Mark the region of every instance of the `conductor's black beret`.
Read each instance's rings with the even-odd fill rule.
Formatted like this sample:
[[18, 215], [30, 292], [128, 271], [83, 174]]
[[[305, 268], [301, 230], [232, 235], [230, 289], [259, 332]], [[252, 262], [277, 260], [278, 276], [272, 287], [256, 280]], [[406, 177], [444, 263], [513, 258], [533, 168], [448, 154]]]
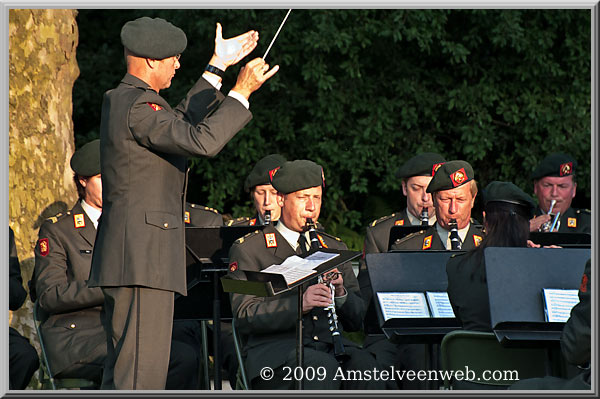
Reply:
[[474, 172], [471, 165], [467, 162], [462, 160], [454, 160], [442, 164], [435, 173], [426, 190], [427, 193], [431, 193], [443, 190], [452, 189], [461, 186], [474, 179]]
[[155, 59], [162, 59], [174, 56], [183, 52], [187, 45], [187, 37], [183, 31], [169, 22], [161, 18], [156, 18], [142, 17], [135, 20], [125, 23], [121, 31], [121, 41], [125, 48], [140, 57]]
[[446, 160], [442, 155], [430, 152], [426, 152], [417, 155], [411, 158], [400, 167], [397, 173], [397, 178], [408, 178], [414, 176], [433, 176], [435, 172]]
[[94, 176], [101, 173], [100, 166], [100, 140], [96, 139], [86, 144], [76, 151], [71, 158], [70, 165], [74, 172], [78, 175], [83, 177]]
[[324, 175], [322, 167], [314, 162], [309, 160], [296, 160], [286, 162], [277, 170], [272, 179], [272, 185], [277, 191], [283, 194], [287, 194], [305, 189], [319, 186], [324, 187], [325, 183]]
[[552, 153], [547, 156], [541, 161], [530, 177], [535, 180], [548, 176], [557, 177], [562, 177], [571, 175], [575, 175], [575, 171], [577, 166], [577, 162], [571, 155], [563, 153]]
[[258, 185], [271, 184], [271, 179], [276, 169], [282, 166], [286, 161], [285, 157], [279, 154], [271, 154], [264, 157], [257, 162], [246, 179], [244, 185], [244, 189], [247, 193], [252, 188]]

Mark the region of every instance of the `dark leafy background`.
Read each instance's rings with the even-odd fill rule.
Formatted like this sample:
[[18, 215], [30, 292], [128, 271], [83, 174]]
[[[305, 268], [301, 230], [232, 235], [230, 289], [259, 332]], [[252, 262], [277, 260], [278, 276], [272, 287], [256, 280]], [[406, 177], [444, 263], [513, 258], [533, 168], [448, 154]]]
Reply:
[[[214, 158], [192, 158], [187, 200], [213, 207], [232, 217], [252, 214], [249, 196], [242, 189], [244, 180], [255, 162], [266, 154], [278, 152], [290, 159], [311, 159], [324, 166], [327, 188], [320, 221], [334, 234], [341, 236], [352, 249], [361, 249], [365, 225], [371, 220], [405, 207], [399, 180], [393, 176], [399, 165], [419, 151], [438, 151], [450, 159], [465, 159], [473, 165], [480, 188], [493, 180], [510, 180], [533, 195], [530, 173], [545, 155], [556, 150], [571, 153], [579, 161], [576, 207], [590, 207], [591, 117], [590, 10], [367, 10], [293, 10], [266, 61], [281, 66], [279, 73], [249, 98], [254, 119]], [[170, 88], [160, 93], [174, 106], [200, 76], [213, 50], [216, 21], [222, 22], [225, 37], [232, 37], [253, 28], [260, 32], [259, 46], [245, 61], [262, 56], [285, 14], [285, 9], [237, 10], [105, 10], [81, 9], [77, 17], [80, 39], [77, 56], [81, 72], [73, 91], [74, 117], [77, 147], [98, 136], [103, 92], [116, 86], [126, 72], [119, 32], [125, 22], [140, 16], [163, 17], [186, 31], [189, 46], [180, 58], [182, 64]], [[226, 93], [233, 85], [240, 65], [228, 69], [222, 90]], [[481, 218], [478, 202], [473, 216]]]

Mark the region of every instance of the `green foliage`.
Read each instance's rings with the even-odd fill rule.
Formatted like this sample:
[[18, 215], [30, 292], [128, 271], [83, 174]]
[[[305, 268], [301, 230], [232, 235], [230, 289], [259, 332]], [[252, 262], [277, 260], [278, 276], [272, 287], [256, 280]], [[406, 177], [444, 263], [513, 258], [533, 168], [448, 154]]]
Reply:
[[[438, 151], [450, 159], [465, 159], [471, 163], [482, 186], [493, 180], [509, 180], [531, 193], [530, 172], [546, 154], [556, 151], [570, 152], [580, 163], [576, 206], [590, 207], [591, 84], [591, 50], [590, 11], [579, 9], [553, 10], [367, 10], [293, 10], [266, 60], [282, 69], [250, 98], [253, 119], [214, 159], [192, 159], [188, 198], [236, 216], [251, 215], [251, 204], [242, 189], [244, 179], [255, 162], [266, 154], [278, 152], [290, 159], [311, 159], [324, 166], [327, 187], [321, 222], [335, 234], [341, 235], [353, 249], [360, 249], [363, 227], [372, 219], [404, 207], [399, 183], [394, 174], [400, 164], [419, 151]], [[200, 75], [212, 52], [215, 23], [220, 20], [227, 38], [254, 28], [260, 32], [260, 43], [249, 59], [262, 56], [287, 10], [79, 10], [80, 45], [77, 53], [81, 72], [73, 93], [77, 146], [98, 135], [102, 93], [116, 85], [125, 72], [119, 33], [123, 22], [142, 15], [160, 16], [183, 28], [188, 37], [188, 45], [171, 88], [161, 93], [174, 106]], [[228, 70], [222, 91], [226, 92], [234, 85], [239, 65]]]

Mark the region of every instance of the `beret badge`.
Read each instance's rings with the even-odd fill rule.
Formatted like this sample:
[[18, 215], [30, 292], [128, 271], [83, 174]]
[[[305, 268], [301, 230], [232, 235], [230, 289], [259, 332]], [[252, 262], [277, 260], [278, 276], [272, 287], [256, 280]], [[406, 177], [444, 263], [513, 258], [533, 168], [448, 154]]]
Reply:
[[464, 168], [461, 168], [450, 175], [450, 178], [454, 187], [457, 187], [461, 185], [464, 181], [468, 179], [467, 175]]
[[572, 168], [572, 162], [566, 162], [568, 163], [561, 164], [560, 167], [560, 176], [566, 176], [571, 174]]

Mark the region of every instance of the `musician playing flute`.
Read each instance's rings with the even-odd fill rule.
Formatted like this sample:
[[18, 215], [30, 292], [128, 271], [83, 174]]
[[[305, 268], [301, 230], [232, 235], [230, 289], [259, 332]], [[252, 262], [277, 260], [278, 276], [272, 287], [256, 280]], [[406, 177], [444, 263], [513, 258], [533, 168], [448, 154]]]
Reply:
[[[230, 251], [230, 277], [244, 280], [244, 270], [260, 271], [273, 264], [279, 264], [291, 256], [308, 252], [310, 245], [310, 239], [307, 229], [307, 218], [315, 222], [319, 219], [325, 181], [322, 166], [305, 159], [285, 163], [272, 177], [272, 184], [277, 191], [277, 201], [281, 208], [281, 216], [276, 226], [269, 225], [236, 241]], [[285, 376], [296, 367], [296, 325], [298, 313], [298, 295], [297, 288], [273, 297], [258, 297], [250, 295], [232, 294], [232, 310], [244, 342], [245, 366], [252, 389], [294, 389], [295, 380]], [[375, 358], [352, 341], [342, 339], [347, 358], [341, 365], [334, 355], [333, 341], [325, 308], [331, 304], [331, 289], [324, 284], [319, 284], [315, 282], [305, 287], [302, 301], [303, 315], [304, 371], [311, 369], [320, 371], [315, 378], [303, 378], [304, 389], [349, 389], [356, 390], [385, 388], [385, 381], [340, 379], [338, 369], [362, 371], [380, 369]], [[341, 265], [336, 276], [332, 281], [336, 311], [340, 330], [356, 331], [361, 328], [364, 311], [364, 304], [361, 298], [358, 283], [349, 262]], [[340, 239], [317, 230], [317, 238], [321, 246], [334, 249], [348, 249]], [[260, 373], [266, 366], [273, 370], [273, 375]]]

